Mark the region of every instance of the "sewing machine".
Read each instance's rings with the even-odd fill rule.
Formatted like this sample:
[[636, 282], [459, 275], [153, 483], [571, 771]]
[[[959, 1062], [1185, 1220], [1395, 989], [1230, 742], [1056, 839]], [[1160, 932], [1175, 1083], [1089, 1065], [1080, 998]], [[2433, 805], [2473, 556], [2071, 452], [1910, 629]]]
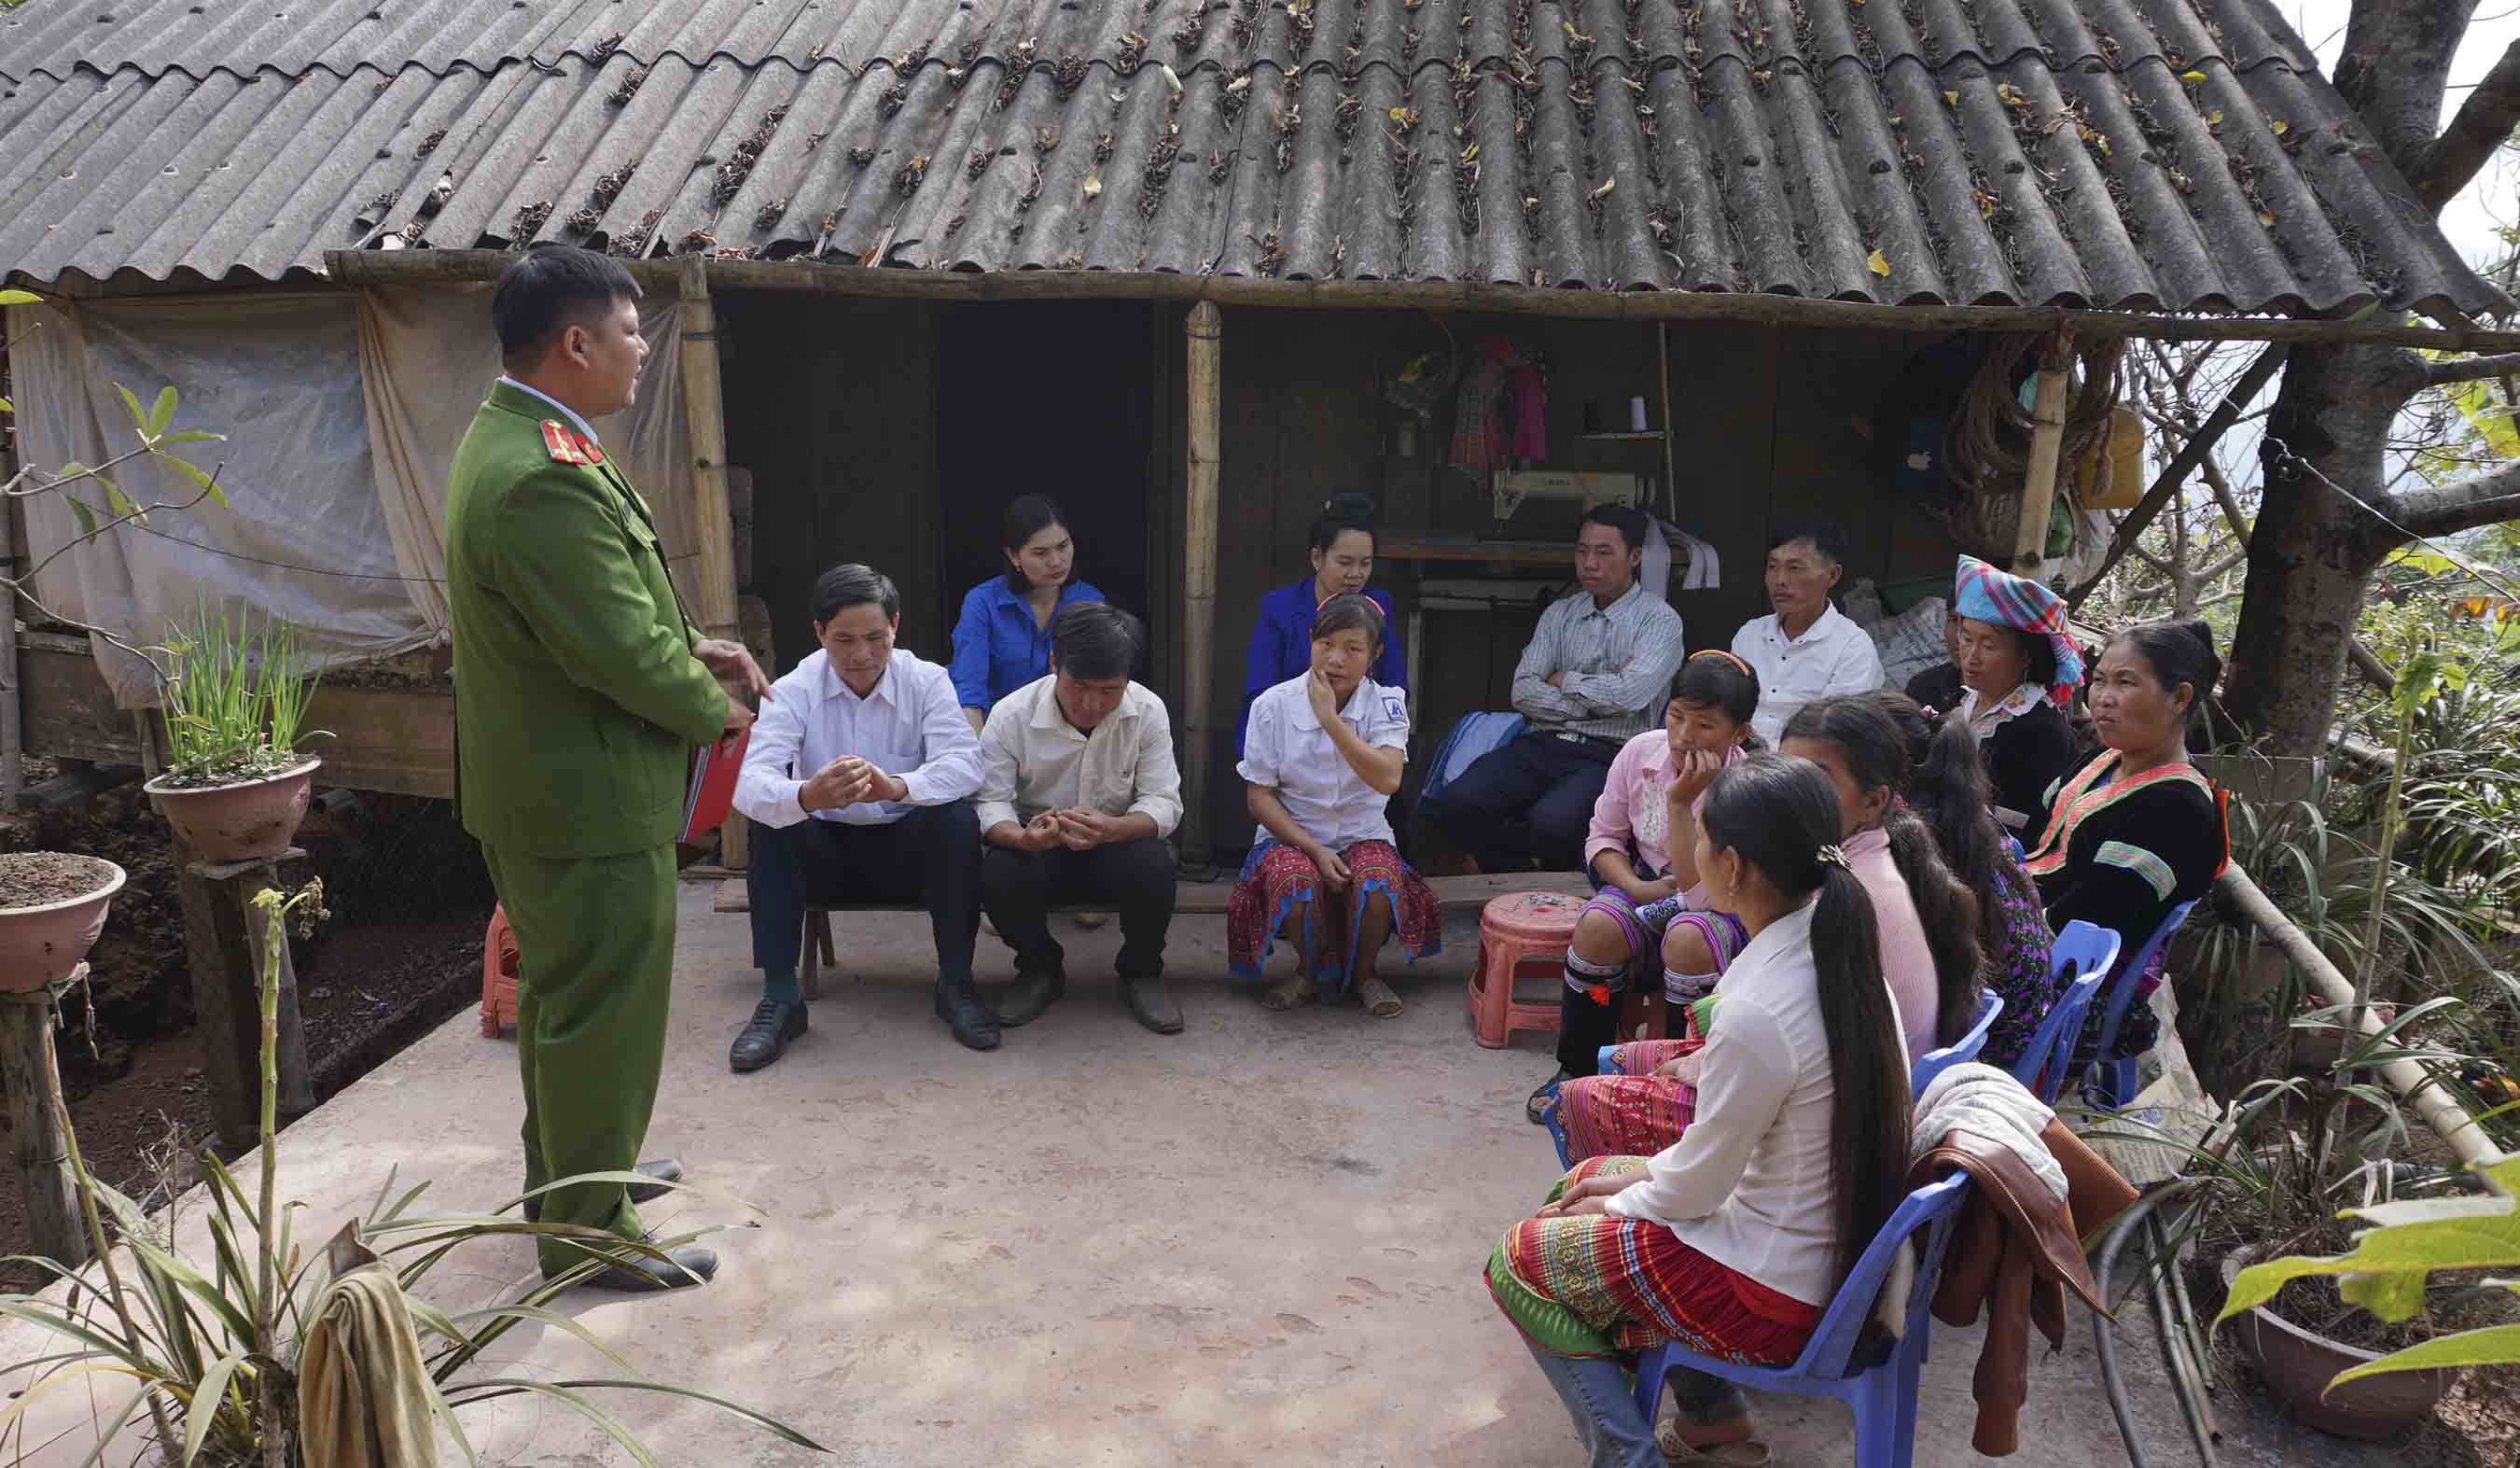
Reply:
[[1636, 474], [1595, 473], [1538, 469], [1507, 470], [1496, 470], [1492, 479], [1495, 519], [1508, 520], [1527, 498], [1534, 497], [1573, 502], [1586, 509], [1608, 502], [1632, 508], [1642, 504], [1646, 482]]

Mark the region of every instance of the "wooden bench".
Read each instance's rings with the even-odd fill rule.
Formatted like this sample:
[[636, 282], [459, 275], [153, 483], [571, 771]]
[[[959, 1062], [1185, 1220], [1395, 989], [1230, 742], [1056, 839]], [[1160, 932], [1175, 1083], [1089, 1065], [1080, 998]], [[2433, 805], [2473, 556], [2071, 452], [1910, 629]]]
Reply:
[[[1554, 872], [1512, 875], [1473, 875], [1426, 879], [1441, 911], [1478, 911], [1493, 897], [1514, 892], [1543, 891], [1581, 896], [1591, 892], [1589, 881], [1580, 873]], [[807, 907], [799, 983], [808, 1000], [820, 997], [821, 970], [837, 965], [831, 925], [832, 913], [914, 913], [925, 910], [907, 903], [874, 903]], [[1178, 885], [1176, 915], [1225, 916], [1234, 883], [1222, 880], [1204, 883], [1183, 882]], [[714, 906], [718, 912], [748, 912], [745, 891], [740, 880], [722, 882]], [[1054, 904], [1052, 912], [1099, 911], [1095, 904]]]

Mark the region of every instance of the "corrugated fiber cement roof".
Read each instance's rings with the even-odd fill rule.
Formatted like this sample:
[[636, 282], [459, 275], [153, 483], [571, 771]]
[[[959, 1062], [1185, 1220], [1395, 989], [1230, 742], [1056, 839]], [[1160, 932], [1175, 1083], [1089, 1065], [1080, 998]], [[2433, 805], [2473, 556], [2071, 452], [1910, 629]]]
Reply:
[[2376, 302], [2432, 313], [2501, 314], [2511, 303], [2459, 260], [2267, 0], [48, 0], [0, 19], [0, 272], [282, 277], [339, 248], [506, 246], [558, 237], [623, 253], [825, 259], [948, 270], [1068, 269], [1781, 294], [1863, 300], [2338, 315]]

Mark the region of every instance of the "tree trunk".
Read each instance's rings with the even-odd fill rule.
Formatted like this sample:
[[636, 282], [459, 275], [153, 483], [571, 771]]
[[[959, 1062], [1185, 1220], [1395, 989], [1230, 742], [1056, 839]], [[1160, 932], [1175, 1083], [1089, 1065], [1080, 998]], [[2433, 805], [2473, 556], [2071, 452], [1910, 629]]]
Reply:
[[2262, 451], [2266, 490], [2254, 527], [2241, 616], [2233, 639], [2223, 704], [2231, 717], [2253, 735], [2256, 750], [2278, 760], [2275, 794], [2288, 798], [2308, 788], [2308, 760], [2324, 753], [2350, 643], [2370, 573], [2402, 537], [2328, 482], [2372, 504], [2385, 504], [2383, 452], [2392, 420], [2411, 394], [2402, 352], [2332, 345], [2297, 348], [2288, 361]]

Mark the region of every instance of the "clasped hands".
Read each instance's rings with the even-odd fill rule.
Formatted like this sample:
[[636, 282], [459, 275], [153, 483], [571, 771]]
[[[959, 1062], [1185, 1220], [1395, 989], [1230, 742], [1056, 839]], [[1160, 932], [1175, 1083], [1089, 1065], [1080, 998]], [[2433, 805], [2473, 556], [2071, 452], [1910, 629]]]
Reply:
[[908, 797], [906, 782], [857, 756], [840, 756], [826, 764], [800, 786], [797, 797], [799, 806], [807, 812], [842, 808], [860, 803], [900, 802]]
[[1616, 1174], [1597, 1173], [1568, 1186], [1557, 1200], [1542, 1207], [1536, 1216], [1547, 1217], [1604, 1215], [1608, 1212], [1606, 1202], [1610, 1196], [1647, 1180], [1648, 1172], [1641, 1169]]
[[1123, 819], [1082, 806], [1045, 810], [1023, 826], [1012, 844], [1015, 850], [1042, 851], [1062, 845], [1071, 850], [1084, 851], [1124, 839], [1120, 829]]

